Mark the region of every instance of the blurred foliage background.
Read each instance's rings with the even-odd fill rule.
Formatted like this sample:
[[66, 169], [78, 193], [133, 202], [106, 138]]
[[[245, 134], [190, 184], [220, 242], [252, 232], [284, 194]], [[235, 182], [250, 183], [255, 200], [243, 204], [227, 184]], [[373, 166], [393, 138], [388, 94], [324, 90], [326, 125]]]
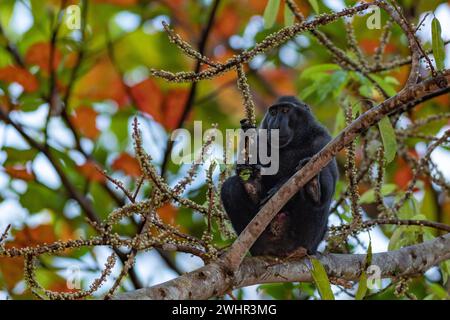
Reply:
[[[138, 115], [144, 137], [144, 145], [171, 185], [186, 172], [188, 166], [179, 166], [163, 159], [171, 131], [181, 126], [192, 130], [194, 120], [202, 121], [204, 130], [217, 122], [219, 130], [238, 127], [244, 113], [241, 96], [236, 87], [236, 74], [230, 72], [212, 80], [193, 84], [174, 84], [149, 76], [148, 68], [182, 71], [194, 70], [196, 62], [187, 58], [169, 40], [162, 27], [162, 21], [168, 22], [174, 30], [195, 47], [200, 43], [214, 0], [67, 0], [1, 0], [0, 5], [0, 108], [19, 128], [3, 120], [0, 125], [0, 232], [10, 223], [13, 227], [6, 246], [21, 247], [89, 236], [95, 233], [85, 219], [86, 213], [79, 199], [89, 199], [98, 220], [105, 219], [112, 210], [126, 202], [125, 197], [95, 168], [101, 168], [133, 190], [141, 172], [133, 153], [130, 122]], [[340, 103], [343, 95], [381, 100], [370, 82], [364, 81], [355, 74], [338, 68], [327, 51], [307, 32], [266, 55], [260, 55], [252, 60], [247, 71], [259, 119], [276, 97], [286, 94], [298, 96], [311, 105], [314, 113], [334, 135], [346, 125]], [[267, 30], [262, 17], [267, 2], [262, 0], [220, 1], [206, 43], [204, 54], [214, 60], [223, 62], [234, 54], [248, 48], [284, 25], [283, 9], [279, 10], [275, 25]], [[98, 275], [108, 253], [108, 248], [69, 250], [63, 256], [41, 256], [37, 277], [44, 286], [52, 290], [67, 291], [68, 270], [80, 270], [82, 286]], [[139, 254], [133, 275], [123, 283], [123, 290], [146, 286], [167, 280], [200, 264], [199, 260], [180, 253], [145, 252]], [[421, 218], [450, 224], [450, 197], [425, 177], [421, 177], [414, 196], [415, 214]], [[319, 297], [313, 284], [288, 283], [265, 285], [236, 291], [237, 298], [309, 299]], [[31, 299], [31, 293], [25, 289], [23, 277], [23, 258], [0, 258], [0, 298]], [[450, 288], [447, 281], [450, 264], [444, 263], [412, 281], [411, 290], [419, 298], [446, 298]], [[446, 20], [441, 21], [444, 35], [449, 36], [450, 1], [438, 0], [398, 1], [416, 25], [429, 11]], [[175, 225], [188, 234], [201, 235], [205, 225], [203, 217], [169, 204], [157, 210], [164, 222]], [[420, 241], [413, 231], [396, 232], [391, 228], [377, 228], [372, 235], [374, 251], [393, 249]], [[407, 162], [399, 155], [386, 169], [387, 194], [399, 195], [405, 191], [413, 173]], [[364, 55], [374, 55], [382, 30], [367, 29], [365, 17], [356, 17], [353, 22], [356, 38]], [[450, 112], [450, 102], [448, 94], [422, 104], [403, 117], [403, 123], [438, 113]], [[403, 85], [409, 72], [409, 65], [378, 73], [377, 81], [386, 91], [396, 93]], [[393, 27], [391, 40], [385, 50], [385, 62], [409, 55], [406, 39], [398, 27]], [[321, 28], [343, 50], [347, 47], [345, 23], [341, 20]], [[204, 170], [200, 170], [198, 178], [185, 193], [186, 197], [204, 204], [206, 191]], [[412, 155], [423, 155], [429, 140], [411, 137], [404, 142]], [[449, 150], [440, 146], [436, 152], [435, 162], [448, 178]], [[436, 136], [449, 126], [448, 118], [421, 128], [422, 135]], [[65, 20], [69, 18], [66, 7], [77, 4], [80, 15], [80, 29], [72, 30]], [[318, 1], [320, 12], [330, 12], [357, 2], [347, 1]], [[372, 298], [397, 298], [387, 280], [382, 283], [386, 290], [373, 289]], [[431, 47], [430, 14], [419, 33], [426, 49]], [[366, 252], [368, 238], [366, 234], [351, 243], [352, 252]], [[129, 220], [120, 224], [121, 234], [134, 234], [137, 225]], [[309, 1], [296, 1], [305, 17], [315, 15]], [[364, 202], [365, 215], [372, 218], [376, 212], [369, 193]], [[331, 216], [330, 224], [350, 218], [349, 212], [344, 210]], [[333, 285], [338, 297], [347, 298], [353, 294]], [[347, 184], [342, 172], [336, 198]], [[363, 181], [359, 186], [362, 194], [373, 187]], [[337, 158], [342, 170], [346, 158], [343, 151]], [[428, 230], [424, 238], [432, 238], [438, 233]], [[148, 194], [148, 188], [142, 188], [140, 198]], [[217, 235], [217, 243], [228, 243]], [[386, 24], [386, 16], [382, 12], [382, 24]]]

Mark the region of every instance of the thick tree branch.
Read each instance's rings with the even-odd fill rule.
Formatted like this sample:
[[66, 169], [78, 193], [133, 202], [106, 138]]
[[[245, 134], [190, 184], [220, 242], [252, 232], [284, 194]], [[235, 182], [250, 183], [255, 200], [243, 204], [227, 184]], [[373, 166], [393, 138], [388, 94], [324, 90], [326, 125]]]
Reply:
[[[300, 260], [291, 260], [274, 264], [273, 259], [265, 257], [254, 257], [244, 259], [233, 277], [216, 263], [210, 264], [202, 268], [175, 279], [156, 286], [116, 295], [114, 299], [204, 299], [222, 295], [229, 290], [262, 283], [287, 282], [312, 282], [310, 271], [311, 266], [308, 257]], [[450, 233], [427, 242], [393, 251], [373, 254], [372, 264], [380, 268], [382, 278], [388, 278], [418, 274], [441, 262], [450, 258]], [[329, 276], [350, 281], [358, 280], [360, 275], [364, 268], [365, 254], [325, 254], [317, 257], [325, 268]]]

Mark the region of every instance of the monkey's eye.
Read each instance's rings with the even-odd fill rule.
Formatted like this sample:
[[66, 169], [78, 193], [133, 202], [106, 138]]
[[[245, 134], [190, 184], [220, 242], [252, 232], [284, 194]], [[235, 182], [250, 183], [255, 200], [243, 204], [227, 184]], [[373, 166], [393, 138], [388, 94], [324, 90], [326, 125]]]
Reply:
[[278, 111], [274, 108], [273, 108], [269, 109], [269, 111], [270, 115], [275, 116], [277, 112]]
[[289, 112], [289, 108], [287, 107], [282, 107], [281, 110], [283, 113], [288, 113]]

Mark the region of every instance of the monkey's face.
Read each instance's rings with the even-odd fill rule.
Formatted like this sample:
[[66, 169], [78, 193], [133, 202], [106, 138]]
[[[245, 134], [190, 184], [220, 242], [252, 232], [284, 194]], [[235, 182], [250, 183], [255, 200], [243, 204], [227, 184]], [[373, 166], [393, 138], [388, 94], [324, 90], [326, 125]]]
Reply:
[[308, 125], [308, 121], [310, 116], [309, 108], [307, 105], [303, 104], [298, 101], [298, 103], [284, 102], [279, 102], [271, 106], [268, 110], [262, 122], [261, 127], [263, 129], [267, 129], [270, 139], [268, 140], [272, 142], [273, 135], [272, 130], [278, 130], [279, 136], [279, 143], [278, 145], [280, 149], [286, 147], [292, 143], [294, 139], [302, 138], [298, 135], [304, 131]]

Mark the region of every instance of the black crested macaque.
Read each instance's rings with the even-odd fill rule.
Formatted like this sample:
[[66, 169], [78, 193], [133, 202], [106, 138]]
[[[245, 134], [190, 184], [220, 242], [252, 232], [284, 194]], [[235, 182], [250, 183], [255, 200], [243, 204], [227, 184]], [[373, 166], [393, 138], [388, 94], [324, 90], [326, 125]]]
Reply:
[[[282, 96], [267, 111], [260, 125], [260, 129], [267, 129], [270, 137], [270, 129], [279, 129], [279, 168], [277, 173], [272, 175], [260, 175], [261, 165], [237, 164], [236, 175], [229, 178], [225, 181], [221, 191], [221, 198], [225, 209], [237, 233], [241, 233], [265, 202], [299, 169], [303, 166], [331, 140], [329, 133], [315, 118], [308, 105], [291, 96]], [[281, 257], [289, 257], [315, 253], [326, 232], [330, 205], [338, 178], [338, 172], [335, 158], [319, 172], [320, 173], [299, 190], [280, 211], [250, 249], [251, 254], [255, 256], [267, 255]], [[250, 168], [250, 177], [243, 178], [242, 171]]]

